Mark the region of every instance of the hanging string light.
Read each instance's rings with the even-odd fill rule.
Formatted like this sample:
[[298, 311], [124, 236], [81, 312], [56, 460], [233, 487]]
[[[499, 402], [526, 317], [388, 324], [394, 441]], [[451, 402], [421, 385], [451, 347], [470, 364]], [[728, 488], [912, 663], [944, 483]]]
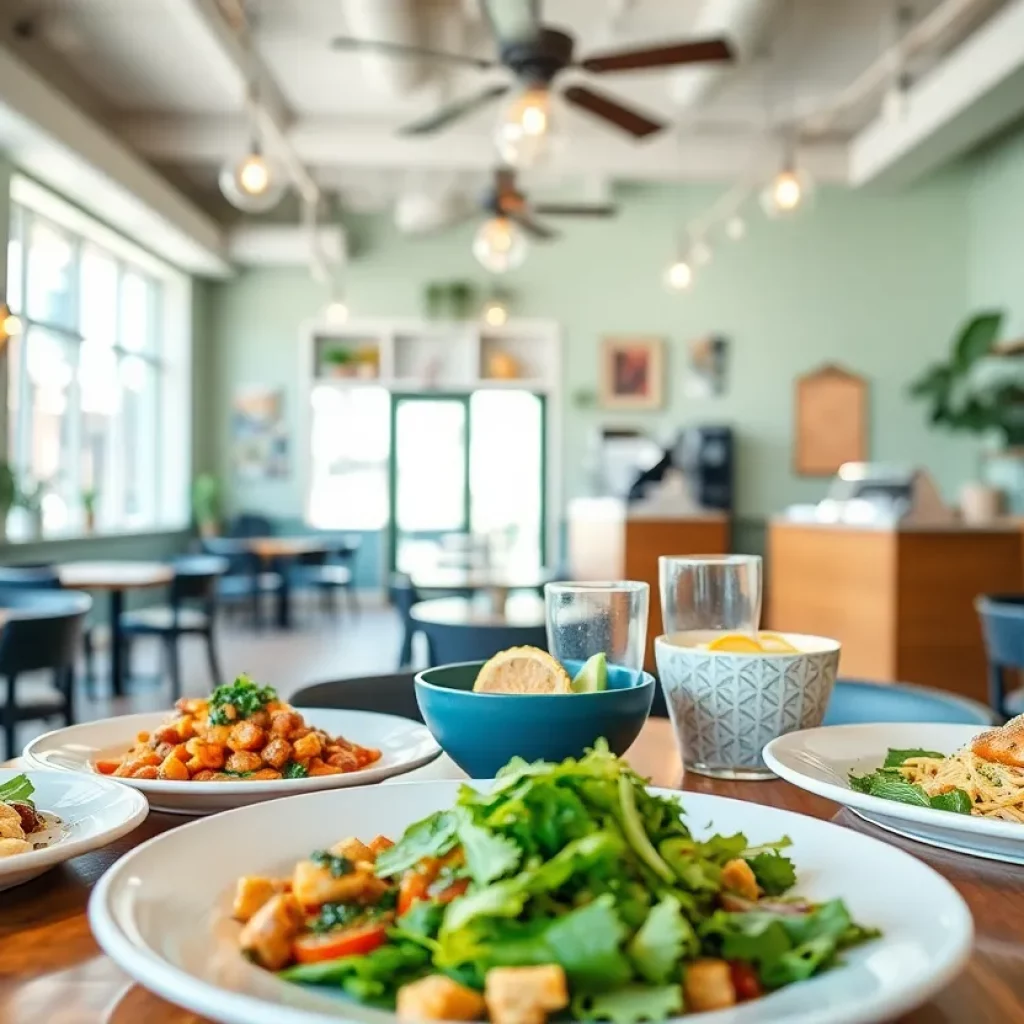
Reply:
[[731, 216], [726, 222], [724, 229], [726, 236], [733, 241], [740, 241], [745, 237], [747, 229], [746, 223], [742, 216], [737, 213]]
[[479, 228], [474, 239], [472, 250], [475, 257], [488, 271], [498, 274], [515, 269], [523, 263], [527, 253], [528, 245], [525, 234], [519, 226], [505, 216], [497, 215], [486, 220]]
[[767, 184], [761, 194], [761, 204], [767, 216], [774, 219], [784, 218], [792, 215], [809, 204], [813, 193], [813, 182], [807, 172], [797, 166], [795, 143], [788, 141], [785, 145], [781, 167], [774, 177]]

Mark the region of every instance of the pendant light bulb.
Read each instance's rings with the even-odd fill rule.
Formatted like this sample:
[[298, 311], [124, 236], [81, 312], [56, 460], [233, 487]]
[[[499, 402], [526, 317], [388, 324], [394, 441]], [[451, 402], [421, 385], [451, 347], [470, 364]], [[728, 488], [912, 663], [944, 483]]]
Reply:
[[494, 216], [485, 221], [478, 230], [474, 239], [472, 249], [474, 255], [483, 267], [492, 273], [499, 274], [515, 269], [521, 265], [526, 257], [528, 246], [525, 234], [515, 223], [503, 216]]
[[488, 326], [495, 327], [502, 327], [508, 322], [509, 312], [507, 306], [499, 299], [492, 299], [487, 300], [484, 306], [482, 312], [483, 319]]
[[729, 218], [725, 226], [725, 232], [728, 238], [733, 241], [739, 241], [745, 237], [747, 228], [746, 223], [742, 217], [737, 214]]
[[670, 290], [679, 292], [687, 290], [693, 282], [693, 269], [686, 260], [680, 258], [671, 263], [665, 272], [664, 278], [665, 284]]
[[535, 165], [548, 151], [551, 132], [550, 91], [544, 86], [531, 86], [519, 92], [501, 112], [495, 131], [495, 141], [501, 161], [514, 168], [524, 169]]
[[792, 164], [787, 163], [766, 186], [761, 195], [762, 206], [767, 216], [774, 219], [790, 216], [808, 205], [812, 191], [812, 183], [809, 177]]
[[340, 299], [334, 299], [326, 305], [324, 312], [325, 319], [330, 326], [341, 326], [347, 322], [349, 315], [349, 310], [346, 304]]
[[250, 150], [239, 159], [230, 161], [222, 169], [219, 176], [219, 185], [222, 193], [233, 206], [245, 213], [261, 213], [269, 211], [279, 203], [287, 186], [285, 171], [262, 153], [257, 145], [253, 145]]
[[690, 262], [694, 267], [705, 266], [711, 262], [713, 254], [709, 245], [701, 239], [696, 239], [690, 249]]

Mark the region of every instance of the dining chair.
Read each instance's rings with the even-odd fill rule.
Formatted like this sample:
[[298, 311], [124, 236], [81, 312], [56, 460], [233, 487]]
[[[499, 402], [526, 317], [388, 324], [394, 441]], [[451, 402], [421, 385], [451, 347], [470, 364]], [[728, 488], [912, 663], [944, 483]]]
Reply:
[[534, 626], [437, 623], [417, 620], [414, 625], [427, 638], [428, 652], [428, 664], [432, 667], [451, 663], [486, 660], [500, 651], [519, 646], [532, 646], [547, 650], [546, 628], [543, 624]]
[[228, 568], [227, 560], [218, 556], [194, 555], [177, 558], [173, 561], [174, 576], [170, 586], [169, 604], [165, 606], [150, 606], [123, 614], [120, 621], [127, 652], [134, 637], [157, 637], [163, 642], [173, 701], [181, 697], [181, 682], [179, 642], [183, 636], [198, 636], [204, 638], [213, 689], [223, 681], [216, 645], [215, 633], [217, 600], [217, 584]]
[[413, 605], [421, 600], [421, 595], [413, 583], [411, 576], [405, 573], [393, 573], [390, 580], [389, 591], [390, 601], [400, 617], [403, 629], [403, 636], [398, 661], [398, 668], [411, 664], [413, 653], [412, 648], [414, 636], [419, 625], [413, 621], [410, 614]]
[[[52, 563], [37, 563], [12, 566], [0, 566], [0, 587], [8, 589], [43, 590], [62, 589], [60, 576]], [[92, 627], [87, 622], [82, 629], [82, 645], [84, 660], [86, 689], [89, 696], [94, 698], [96, 681], [95, 664], [95, 645]]]
[[284, 583], [279, 572], [266, 570], [258, 556], [247, 548], [242, 539], [229, 537], [210, 537], [202, 539], [201, 546], [204, 553], [226, 559], [227, 569], [217, 582], [217, 594], [220, 604], [227, 609], [236, 609], [246, 605], [250, 609], [254, 629], [259, 630], [262, 624], [262, 597], [276, 593]]
[[275, 532], [273, 524], [269, 517], [259, 513], [244, 511], [235, 516], [228, 524], [227, 533], [228, 537], [242, 538], [265, 537], [272, 536]]
[[296, 708], [323, 708], [366, 711], [391, 714], [423, 722], [416, 699], [413, 672], [401, 672], [395, 674], [345, 679], [320, 683], [301, 688], [290, 696], [289, 701]]
[[347, 594], [349, 609], [353, 615], [358, 614], [358, 603], [355, 596], [353, 570], [337, 559], [331, 549], [320, 551], [303, 552], [295, 555], [287, 569], [292, 586], [297, 589], [306, 589], [319, 594], [322, 610], [333, 615], [337, 614], [336, 594], [339, 590]]
[[983, 595], [976, 599], [975, 606], [980, 618], [988, 662], [988, 680], [990, 705], [996, 713], [1006, 719], [1024, 713], [1024, 688], [1008, 692], [1010, 673], [1024, 670], [1024, 594], [1005, 594], [1001, 595]]
[[850, 679], [838, 679], [827, 707], [823, 724], [827, 726], [868, 723], [914, 722], [964, 724], [987, 726], [994, 724], [996, 716], [988, 707], [974, 700], [944, 691], [909, 683], [882, 683]]
[[[86, 617], [92, 605], [92, 599], [84, 593], [45, 589], [0, 586], [0, 608], [8, 612], [0, 632], [0, 675], [6, 682], [3, 704], [0, 708], [6, 758], [16, 755], [16, 728], [20, 722], [61, 716], [67, 726], [74, 724], [74, 699], [75, 659]], [[18, 700], [18, 680], [27, 672], [51, 671], [58, 701], [37, 698], [28, 702]]]

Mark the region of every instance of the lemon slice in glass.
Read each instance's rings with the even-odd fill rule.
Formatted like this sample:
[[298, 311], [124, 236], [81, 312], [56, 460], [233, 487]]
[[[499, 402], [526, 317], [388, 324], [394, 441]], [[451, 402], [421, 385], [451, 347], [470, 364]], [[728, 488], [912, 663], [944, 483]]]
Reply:
[[789, 642], [783, 637], [775, 633], [767, 632], [761, 632], [758, 636], [759, 642], [763, 651], [771, 653], [799, 653], [798, 649]]
[[756, 638], [742, 634], [731, 633], [717, 637], [707, 644], [707, 650], [712, 651], [735, 653], [764, 653], [764, 649]]
[[572, 693], [570, 678], [561, 664], [547, 652], [535, 647], [521, 646], [498, 652], [482, 666], [473, 687], [474, 692], [486, 693], [531, 694]]

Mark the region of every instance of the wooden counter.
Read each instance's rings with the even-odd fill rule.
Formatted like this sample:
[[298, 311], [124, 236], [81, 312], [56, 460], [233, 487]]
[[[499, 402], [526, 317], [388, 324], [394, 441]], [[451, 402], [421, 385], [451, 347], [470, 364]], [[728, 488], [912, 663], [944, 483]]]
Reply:
[[730, 519], [724, 513], [709, 512], [688, 516], [663, 517], [630, 515], [624, 503], [610, 499], [580, 499], [570, 503], [568, 518], [568, 541], [571, 577], [576, 580], [623, 579], [647, 582], [651, 588], [645, 668], [655, 671], [654, 638], [663, 632], [660, 605], [658, 574], [659, 555], [724, 554], [730, 550]]
[[974, 599], [982, 593], [1015, 592], [1021, 588], [1022, 534], [1018, 529], [928, 528], [875, 529], [776, 521], [769, 525], [766, 568], [771, 580], [771, 597], [765, 618], [768, 628], [830, 636], [842, 641], [840, 675], [851, 678], [919, 683], [962, 694], [987, 703], [986, 660]]

